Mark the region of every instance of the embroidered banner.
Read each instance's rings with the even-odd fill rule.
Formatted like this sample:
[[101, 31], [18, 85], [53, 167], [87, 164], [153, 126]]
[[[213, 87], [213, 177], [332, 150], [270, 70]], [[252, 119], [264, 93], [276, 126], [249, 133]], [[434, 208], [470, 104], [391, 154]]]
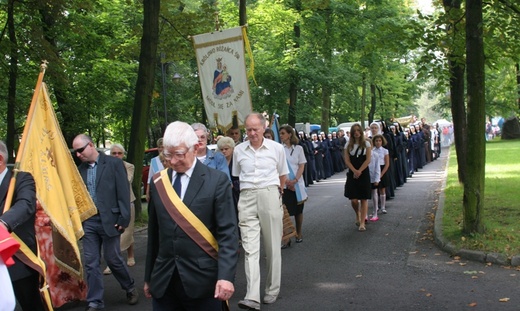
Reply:
[[54, 253], [56, 262], [62, 269], [79, 277], [82, 277], [82, 267], [79, 247], [77, 242], [83, 235], [82, 221], [97, 213], [96, 208], [77, 169], [63, 136], [45, 83], [41, 82], [36, 87], [33, 101], [30, 108], [24, 130], [23, 142], [19, 146], [16, 161], [21, 171], [30, 172], [34, 178], [37, 198], [43, 209], [52, 222], [53, 234], [52, 233]]
[[243, 126], [245, 118], [252, 110], [252, 106], [248, 80], [246, 70], [244, 47], [245, 33], [241, 26], [231, 29], [193, 36], [192, 39], [196, 53], [201, 87], [205, 109], [210, 127], [214, 129], [219, 128], [225, 131], [233, 126], [233, 119], [236, 115], [238, 126]]

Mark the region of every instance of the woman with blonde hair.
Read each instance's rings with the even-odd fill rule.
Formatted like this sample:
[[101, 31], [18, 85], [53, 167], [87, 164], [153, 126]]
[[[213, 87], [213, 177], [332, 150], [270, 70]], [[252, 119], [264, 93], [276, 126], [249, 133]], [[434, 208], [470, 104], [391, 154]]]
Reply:
[[348, 168], [346, 184], [345, 185], [344, 196], [350, 199], [352, 207], [356, 214], [356, 225], [359, 226], [358, 231], [366, 231], [365, 222], [367, 217], [368, 207], [368, 200], [371, 199], [371, 184], [370, 175], [368, 167], [371, 159], [371, 143], [365, 139], [364, 132], [360, 125], [356, 123], [351, 128], [351, 137], [346, 148], [345, 158], [345, 162]]

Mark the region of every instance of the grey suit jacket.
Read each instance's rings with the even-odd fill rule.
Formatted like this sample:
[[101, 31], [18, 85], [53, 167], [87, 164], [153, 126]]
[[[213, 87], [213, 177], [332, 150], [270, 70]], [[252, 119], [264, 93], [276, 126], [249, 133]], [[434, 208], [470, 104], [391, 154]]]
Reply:
[[[108, 236], [112, 237], [121, 234], [115, 227], [116, 224], [127, 227], [130, 221], [130, 191], [126, 168], [121, 159], [113, 157], [100, 153], [98, 159], [96, 175], [96, 206], [101, 217], [102, 224], [105, 232]], [[85, 162], [80, 164], [78, 168], [84, 182], [87, 183], [87, 172], [89, 164]]]
[[[212, 233], [219, 243], [218, 260], [213, 259], [198, 246], [174, 221], [165, 208], [158, 194], [154, 183], [150, 183], [150, 190], [148, 238], [148, 246], [145, 273], [145, 282], [149, 283], [151, 295], [156, 298], [162, 298], [172, 278], [175, 268], [177, 268], [187, 295], [193, 298], [208, 298], [213, 297], [217, 280], [234, 281], [238, 257], [238, 236], [237, 223], [230, 183], [228, 177], [220, 171], [208, 167], [197, 161], [183, 200], [186, 205], [206, 226]], [[168, 174], [171, 178], [173, 170], [169, 169]]]

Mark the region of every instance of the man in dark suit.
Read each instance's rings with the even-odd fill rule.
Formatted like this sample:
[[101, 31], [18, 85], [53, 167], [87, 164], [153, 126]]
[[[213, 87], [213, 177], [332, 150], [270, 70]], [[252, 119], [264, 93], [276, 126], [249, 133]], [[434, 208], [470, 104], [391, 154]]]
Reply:
[[74, 154], [82, 161], [78, 169], [97, 208], [98, 213], [83, 222], [84, 235], [82, 239], [88, 288], [87, 299], [88, 304], [87, 311], [100, 310], [104, 308], [103, 291], [103, 277], [100, 266], [101, 246], [106, 261], [114, 276], [126, 292], [127, 296], [127, 302], [132, 305], [138, 303], [138, 293], [135, 287], [134, 280], [130, 275], [120, 250], [120, 235], [128, 225], [130, 220], [130, 190], [125, 167], [121, 159], [108, 156], [97, 151], [90, 137], [81, 133], [73, 141]]
[[[222, 310], [222, 303], [230, 298], [234, 291], [234, 280], [238, 258], [238, 232], [230, 182], [226, 174], [206, 166], [197, 160], [198, 138], [193, 129], [186, 123], [177, 121], [168, 126], [164, 135], [164, 155], [172, 167], [162, 174], [158, 173], [152, 179], [150, 190], [148, 238], [148, 247], [146, 260], [144, 293], [149, 298], [153, 298], [153, 307], [155, 311], [172, 310]], [[200, 246], [206, 244], [193, 237], [186, 228], [196, 229], [177, 219], [172, 218], [170, 212], [184, 209], [202, 223], [216, 246], [212, 250], [214, 254]]]
[[[7, 169], [8, 151], [5, 143], [0, 140], [0, 225], [10, 232], [13, 232], [37, 255], [37, 244], [35, 234], [36, 194], [34, 179], [30, 173], [23, 172], [19, 172], [16, 179], [15, 189], [10, 208], [7, 212], [4, 213], [4, 207], [12, 173]], [[15, 264], [8, 268], [14, 291], [16, 298], [22, 309], [26, 311], [41, 310], [45, 310], [39, 291], [39, 276], [38, 272], [26, 265], [15, 256], [13, 256]]]

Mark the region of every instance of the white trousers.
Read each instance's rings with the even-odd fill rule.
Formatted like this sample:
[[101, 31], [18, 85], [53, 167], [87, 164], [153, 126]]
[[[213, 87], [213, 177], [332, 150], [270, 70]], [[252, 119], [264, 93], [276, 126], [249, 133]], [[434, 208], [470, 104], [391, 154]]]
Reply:
[[245, 254], [245, 271], [247, 283], [247, 291], [245, 299], [253, 300], [260, 303], [260, 236], [262, 236], [265, 251], [267, 259], [266, 262], [267, 277], [265, 287], [265, 294], [277, 296], [280, 290], [281, 278], [281, 242], [283, 231], [283, 215], [282, 200], [277, 186], [270, 186], [270, 187], [259, 189], [246, 189], [241, 191], [238, 204], [239, 218], [239, 225], [241, 232], [242, 244]]
[[0, 258], [0, 311], [10, 311], [15, 310], [16, 302], [9, 273], [5, 264], [1, 256]]

